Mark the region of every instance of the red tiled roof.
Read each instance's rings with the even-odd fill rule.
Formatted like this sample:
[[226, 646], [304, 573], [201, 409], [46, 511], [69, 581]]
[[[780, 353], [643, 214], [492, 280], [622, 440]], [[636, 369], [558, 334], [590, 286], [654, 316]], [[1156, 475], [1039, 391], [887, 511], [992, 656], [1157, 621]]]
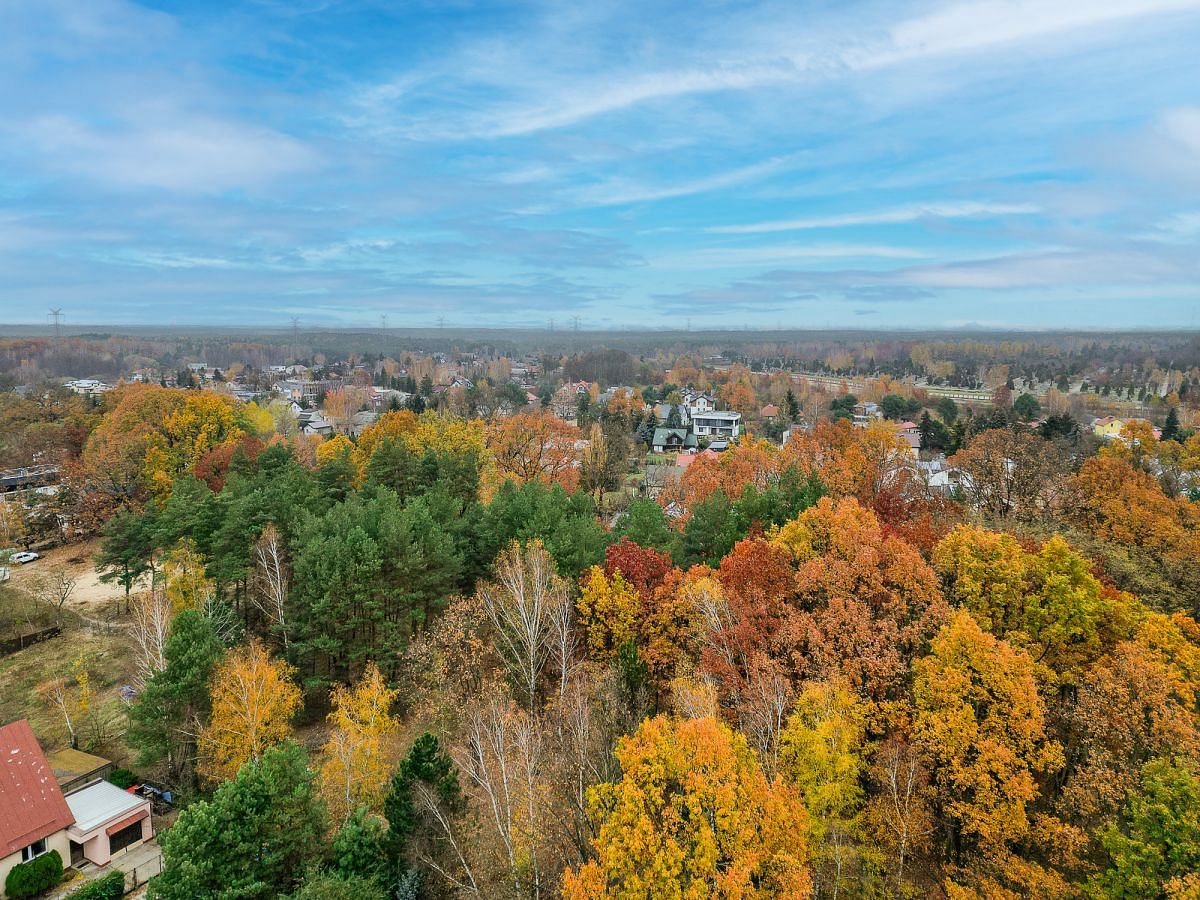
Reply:
[[74, 818], [27, 720], [20, 720], [0, 727], [0, 858], [13, 853], [74, 823]]

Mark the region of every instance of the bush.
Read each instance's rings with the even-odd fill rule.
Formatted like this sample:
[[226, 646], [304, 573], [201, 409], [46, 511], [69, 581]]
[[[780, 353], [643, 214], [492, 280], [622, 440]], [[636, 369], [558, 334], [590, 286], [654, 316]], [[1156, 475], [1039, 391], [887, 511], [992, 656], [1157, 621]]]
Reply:
[[112, 871], [99, 878], [93, 880], [68, 895], [68, 900], [120, 900], [125, 891], [125, 874], [120, 871]]
[[107, 780], [114, 785], [120, 788], [125, 789], [131, 787], [139, 782], [135, 774], [130, 770], [123, 768], [115, 768], [109, 775]]
[[25, 898], [35, 896], [58, 884], [63, 878], [63, 866], [60, 854], [55, 849], [26, 863], [17, 864], [9, 873], [5, 882], [5, 893], [10, 898]]

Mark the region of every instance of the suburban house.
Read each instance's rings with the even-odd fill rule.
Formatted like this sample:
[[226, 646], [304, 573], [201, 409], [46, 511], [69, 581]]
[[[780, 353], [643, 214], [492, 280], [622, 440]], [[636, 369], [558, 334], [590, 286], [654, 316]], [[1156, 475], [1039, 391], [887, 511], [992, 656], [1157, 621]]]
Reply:
[[866, 427], [871, 421], [881, 419], [882, 417], [882, 412], [876, 403], [869, 401], [856, 403], [853, 409], [853, 425], [857, 427]]
[[741, 418], [740, 413], [729, 411], [710, 411], [702, 413], [693, 413], [693, 428], [696, 436], [719, 437], [735, 440], [739, 437], [741, 428], [740, 422]]
[[13, 868], [51, 851], [58, 851], [64, 865], [68, 865], [71, 857], [71, 845], [66, 829], [75, 822], [74, 817], [35, 737], [26, 719], [0, 727], [0, 896], [4, 896], [4, 883]]
[[[1142, 419], [1136, 418], [1124, 420], [1111, 416], [1106, 416], [1093, 421], [1092, 430], [1095, 435], [1105, 440], [1121, 439], [1126, 425], [1146, 421]], [[1155, 427], [1153, 431], [1156, 438], [1161, 437], [1161, 430]]]
[[779, 416], [779, 408], [774, 404], [767, 404], [760, 409], [759, 414], [762, 419], [766, 421], [772, 421]]
[[688, 409], [690, 414], [694, 417], [698, 414], [710, 412], [716, 408], [715, 398], [707, 392], [700, 392], [689, 389], [682, 392], [682, 397], [684, 404]]
[[[0, 727], [0, 898], [8, 874], [15, 866], [56, 850], [65, 867], [107, 866], [112, 859], [154, 837], [150, 800], [120, 788], [102, 779], [81, 783], [81, 779], [103, 770], [108, 761], [82, 753], [83, 760], [55, 754], [60, 767], [58, 771], [43, 753], [26, 719]], [[60, 783], [70, 785], [65, 795]]]
[[698, 446], [696, 435], [685, 428], [673, 428], [659, 427], [654, 430], [651, 446], [654, 453], [674, 452], [686, 449], [692, 449]]
[[150, 800], [117, 787], [109, 782], [101, 780], [66, 795], [66, 801], [74, 821], [67, 829], [70, 846], [70, 859], [64, 859], [64, 863], [77, 867], [87, 862], [101, 867], [107, 865], [113, 856], [139, 845], [153, 836]]
[[655, 405], [654, 410], [655, 417], [660, 424], [666, 424], [669, 422], [673, 409], [678, 417], [679, 427], [686, 427], [690, 424], [691, 416], [690, 411], [686, 405], [682, 403], [678, 404], [660, 403]]

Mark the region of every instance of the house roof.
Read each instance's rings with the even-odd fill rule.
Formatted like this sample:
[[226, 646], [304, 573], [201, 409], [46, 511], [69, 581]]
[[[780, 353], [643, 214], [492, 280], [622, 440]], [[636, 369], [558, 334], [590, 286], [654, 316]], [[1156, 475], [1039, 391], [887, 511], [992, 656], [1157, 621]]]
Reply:
[[66, 796], [66, 802], [74, 816], [76, 830], [82, 833], [87, 833], [112, 821], [127, 815], [145, 804], [145, 799], [130, 793], [106, 781], [99, 781]]
[[4, 857], [40, 839], [59, 831], [73, 823], [74, 817], [27, 720], [20, 720], [0, 727], [0, 857]]
[[696, 436], [688, 430], [683, 428], [671, 428], [659, 427], [654, 430], [652, 441], [652, 446], [660, 446], [665, 444], [670, 437], [675, 437], [681, 440], [684, 447], [693, 447], [697, 446]]
[[761, 408], [760, 413], [761, 417], [773, 417], [779, 415], [779, 408], [773, 404], [767, 404]]

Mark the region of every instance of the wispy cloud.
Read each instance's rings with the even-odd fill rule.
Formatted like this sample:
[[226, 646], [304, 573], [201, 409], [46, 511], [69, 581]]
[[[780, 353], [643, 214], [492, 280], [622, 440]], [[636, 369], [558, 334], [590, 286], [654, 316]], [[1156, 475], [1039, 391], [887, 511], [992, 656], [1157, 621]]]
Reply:
[[991, 218], [1005, 216], [1032, 215], [1041, 211], [1039, 207], [1031, 204], [991, 204], [971, 202], [914, 204], [881, 210], [782, 220], [736, 225], [713, 226], [705, 229], [708, 233], [727, 234], [749, 234], [868, 225], [908, 223], [926, 219]]

